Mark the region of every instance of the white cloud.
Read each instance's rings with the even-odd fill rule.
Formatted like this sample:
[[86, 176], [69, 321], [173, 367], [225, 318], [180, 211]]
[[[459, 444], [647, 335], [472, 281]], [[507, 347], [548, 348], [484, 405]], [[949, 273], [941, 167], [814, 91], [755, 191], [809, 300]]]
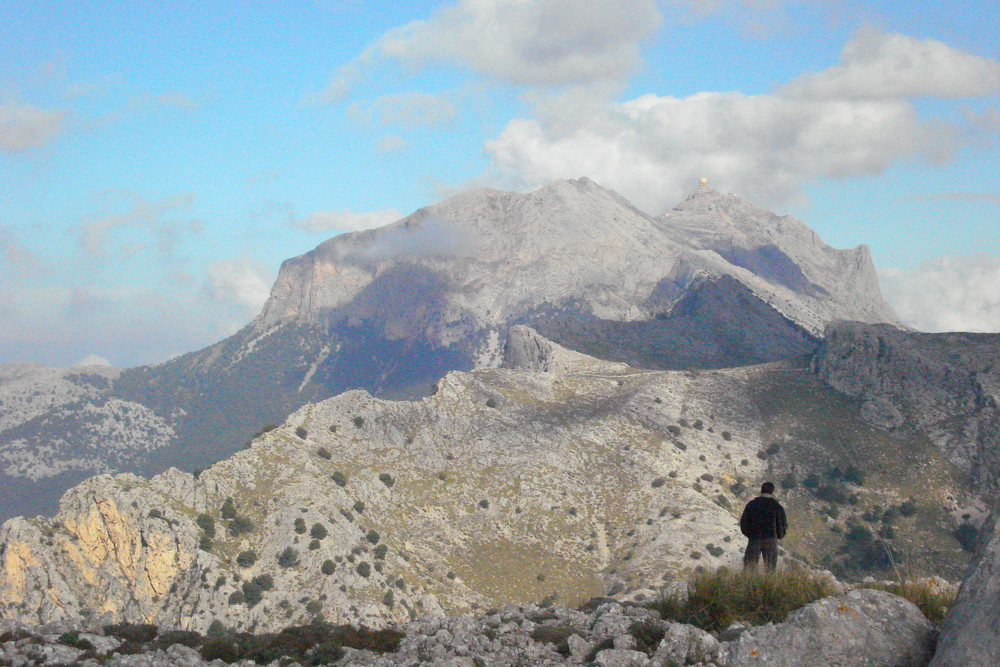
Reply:
[[233, 258], [214, 261], [207, 267], [207, 292], [212, 299], [218, 302], [236, 305], [253, 314], [260, 310], [269, 296], [275, 275], [264, 266], [252, 260], [249, 256], [243, 255]]
[[883, 295], [892, 305], [903, 322], [920, 330], [930, 332], [953, 331], [1000, 332], [1000, 256], [978, 255], [974, 256], [951, 256], [932, 259], [912, 270], [889, 268], [880, 271]]
[[[485, 148], [492, 158], [493, 175], [506, 186], [534, 187], [557, 178], [587, 176], [618, 191], [652, 214], [678, 202], [703, 175], [726, 191], [751, 193], [756, 201], [770, 205], [785, 203], [799, 194], [804, 183], [815, 178], [878, 174], [899, 161], [918, 158], [945, 162], [957, 148], [997, 129], [977, 128], [973, 118], [964, 124], [942, 120], [922, 120], [912, 102], [898, 95], [899, 91], [944, 90], [930, 85], [920, 90], [913, 82], [880, 95], [859, 96], [861, 85], [847, 86], [844, 81], [862, 81], [866, 77], [837, 73], [847, 66], [851, 73], [861, 47], [848, 48], [848, 64], [796, 80], [795, 84], [764, 95], [706, 92], [683, 98], [647, 95], [628, 101], [603, 105], [592, 97], [586, 105], [572, 96], [552, 97], [536, 106], [537, 118], [515, 119]], [[893, 69], [903, 80], [912, 82], [923, 72], [932, 81], [946, 75], [952, 62], [963, 62], [962, 52], [947, 47], [946, 57], [905, 59], [898, 55], [908, 47], [917, 54], [940, 51], [935, 45], [890, 34], [876, 59]], [[955, 85], [950, 93], [988, 90], [985, 83], [979, 87]], [[880, 41], [867, 32], [852, 42]], [[830, 94], [817, 94], [829, 85]], [[832, 96], [839, 89], [847, 96]], [[905, 69], [906, 62], [919, 71]]]
[[306, 231], [316, 233], [335, 231], [343, 232], [350, 231], [358, 231], [380, 227], [400, 219], [405, 216], [400, 212], [392, 209], [359, 213], [344, 209], [314, 212], [305, 218], [294, 222], [295, 226]]
[[385, 34], [376, 47], [381, 54], [410, 66], [444, 63], [453, 64], [502, 81], [530, 85], [561, 85], [609, 79], [622, 80], [631, 74], [640, 63], [639, 44], [658, 28], [662, 19], [654, 0], [462, 0], [441, 10], [430, 20], [414, 22]]
[[825, 99], [878, 99], [929, 96], [948, 98], [983, 96], [1000, 89], [1000, 62], [960, 50], [933, 39], [921, 40], [897, 33], [883, 33], [873, 28], [861, 29], [842, 49], [842, 63], [818, 73], [804, 75], [791, 82], [782, 92], [787, 95]]
[[777, 95], [748, 96], [738, 93], [700, 93], [687, 98], [644, 96], [579, 119], [574, 123], [527, 119], [512, 120], [497, 139], [486, 143], [499, 177], [521, 187], [536, 186], [554, 179], [586, 175], [619, 192], [654, 215], [681, 200], [702, 175], [729, 192], [752, 193], [756, 201], [768, 204], [784, 202], [796, 195], [805, 181], [821, 176], [842, 176], [878, 173], [899, 160], [925, 154], [937, 156], [949, 151], [956, 141], [954, 128], [922, 122], [911, 105], [901, 101], [825, 101], [793, 99]]
[[65, 128], [65, 122], [68, 112], [64, 110], [47, 110], [27, 103], [17, 102], [0, 103], [0, 151], [11, 153], [19, 153], [51, 143]]
[[353, 104], [348, 111], [360, 120], [386, 125], [399, 125], [410, 128], [422, 126], [442, 126], [450, 124], [454, 119], [456, 112], [455, 106], [443, 96], [420, 92], [411, 92], [400, 94], [382, 96], [370, 104]]

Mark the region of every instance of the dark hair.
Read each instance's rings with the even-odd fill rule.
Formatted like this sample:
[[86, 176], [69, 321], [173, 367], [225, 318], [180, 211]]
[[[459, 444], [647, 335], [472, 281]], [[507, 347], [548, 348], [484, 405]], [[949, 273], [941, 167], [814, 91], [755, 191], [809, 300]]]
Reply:
[[771, 482], [764, 482], [761, 487], [761, 494], [772, 494], [775, 489], [775, 485]]

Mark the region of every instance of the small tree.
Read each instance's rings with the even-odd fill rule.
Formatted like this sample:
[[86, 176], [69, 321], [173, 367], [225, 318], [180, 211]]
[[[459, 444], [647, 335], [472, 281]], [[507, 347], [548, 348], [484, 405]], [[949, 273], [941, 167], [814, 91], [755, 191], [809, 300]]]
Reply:
[[236, 518], [237, 514], [232, 497], [227, 497], [222, 506], [220, 511], [220, 515], [222, 518], [227, 520]]
[[336, 570], [336, 566], [333, 560], [327, 559], [322, 563], [321, 568], [321, 572], [325, 575], [330, 575]]
[[295, 519], [294, 524], [294, 529], [297, 534], [304, 534], [307, 530], [305, 522], [303, 518], [300, 517]]
[[293, 567], [299, 563], [298, 554], [296, 550], [289, 545], [277, 558], [278, 565], [284, 568]]
[[252, 550], [241, 551], [236, 560], [238, 566], [244, 568], [250, 567], [255, 563], [258, 557], [256, 552]]
[[311, 537], [318, 540], [321, 540], [327, 536], [327, 530], [322, 524], [317, 522], [312, 525], [310, 532]]
[[206, 536], [210, 538], [215, 537], [215, 520], [209, 515], [201, 512], [196, 519], [196, 523]]

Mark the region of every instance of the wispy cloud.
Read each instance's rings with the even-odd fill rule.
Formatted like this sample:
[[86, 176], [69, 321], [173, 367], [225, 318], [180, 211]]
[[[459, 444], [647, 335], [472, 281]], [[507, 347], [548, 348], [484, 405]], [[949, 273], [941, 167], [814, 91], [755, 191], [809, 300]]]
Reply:
[[69, 111], [60, 109], [44, 109], [25, 102], [12, 101], [0, 104], [0, 151], [11, 154], [20, 153], [52, 143], [57, 137], [65, 131]]
[[294, 226], [305, 231], [316, 233], [357, 231], [380, 227], [405, 217], [401, 212], [391, 209], [358, 213], [344, 209], [339, 210], [314, 212], [305, 218], [295, 221]]
[[[111, 200], [111, 207], [119, 210], [87, 218], [81, 226], [79, 241], [86, 258], [105, 259], [114, 254], [124, 260], [151, 246], [164, 255], [170, 255], [178, 243], [192, 234], [200, 233], [204, 227], [203, 223], [190, 217], [190, 212], [196, 196], [191, 193], [183, 193], [152, 201], [137, 193], [118, 191], [102, 193], [102, 198]], [[137, 238], [122, 238], [120, 233], [127, 230], [137, 230], [145, 233]]]
[[944, 192], [919, 195], [914, 195], [903, 198], [900, 200], [913, 201], [947, 201], [970, 202], [980, 202], [996, 204], [1000, 204], [1000, 192]]

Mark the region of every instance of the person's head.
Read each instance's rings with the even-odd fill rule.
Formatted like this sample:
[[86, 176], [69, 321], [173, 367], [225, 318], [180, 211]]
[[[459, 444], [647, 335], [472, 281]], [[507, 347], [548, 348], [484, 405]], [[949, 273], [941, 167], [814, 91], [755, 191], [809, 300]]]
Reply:
[[775, 489], [775, 485], [771, 482], [764, 482], [761, 487], [761, 494], [773, 494]]

